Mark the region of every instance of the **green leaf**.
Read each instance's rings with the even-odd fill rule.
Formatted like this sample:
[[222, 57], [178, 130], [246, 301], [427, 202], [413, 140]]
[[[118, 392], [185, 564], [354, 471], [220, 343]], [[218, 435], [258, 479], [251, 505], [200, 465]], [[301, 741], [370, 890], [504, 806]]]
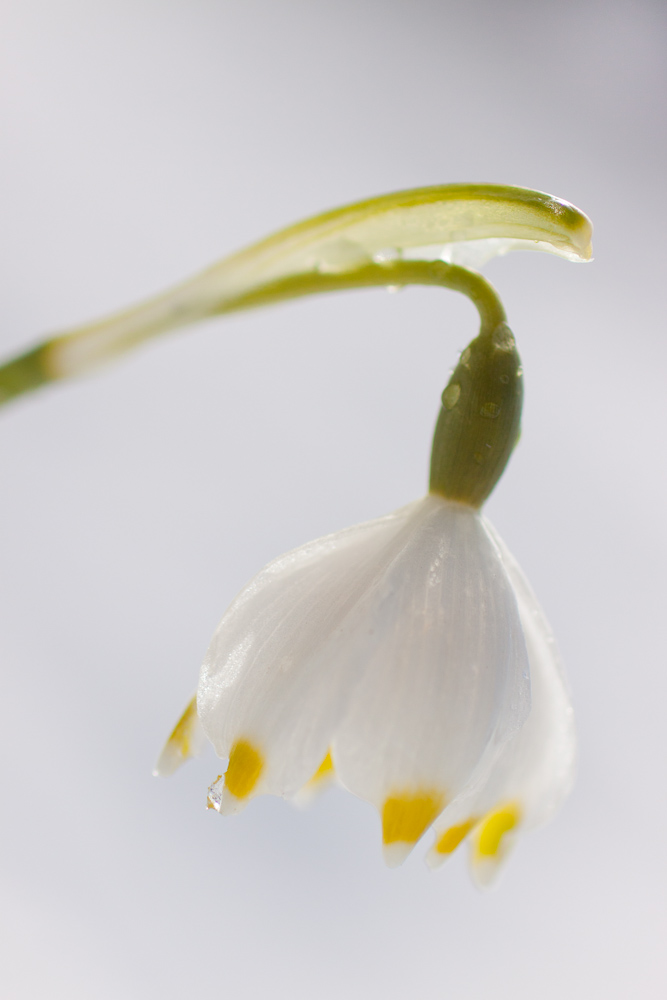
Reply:
[[[328, 212], [292, 226], [225, 259], [174, 288], [128, 310], [52, 338], [0, 368], [0, 403], [48, 382], [83, 373], [159, 334], [219, 314], [307, 294], [359, 286], [425, 283], [459, 287], [461, 267], [449, 270], [444, 262], [468, 261], [471, 246], [484, 250], [478, 260], [516, 248], [543, 249], [576, 262], [591, 259], [591, 224], [587, 217], [571, 204], [543, 193], [508, 186], [452, 184], [385, 195]], [[488, 296], [488, 284], [476, 285], [474, 277], [466, 282]], [[457, 247], [467, 250], [457, 258]], [[436, 262], [436, 267], [419, 266]]]

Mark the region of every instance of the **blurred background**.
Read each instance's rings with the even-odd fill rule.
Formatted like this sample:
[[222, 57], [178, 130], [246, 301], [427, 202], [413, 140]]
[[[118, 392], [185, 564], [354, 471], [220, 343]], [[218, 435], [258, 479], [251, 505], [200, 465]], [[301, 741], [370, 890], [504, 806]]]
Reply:
[[199, 662], [221, 613], [243, 584], [271, 558], [314, 537], [387, 512], [423, 494], [438, 398], [459, 351], [477, 332], [476, 314], [465, 298], [433, 289], [348, 293], [214, 321], [147, 346], [93, 377], [27, 397], [0, 413], [1, 525], [0, 531], [2, 836], [1, 996], [130, 1000], [224, 995], [236, 998], [520, 998], [663, 997], [667, 986], [665, 739], [667, 548], [665, 447], [667, 340], [664, 335], [666, 12], [658, 0], [495, 1], [489, 0], [244, 0], [3, 0], [0, 9], [0, 248], [2, 275], [0, 346], [5, 357], [44, 336], [138, 300], [288, 223], [348, 201], [406, 187], [469, 180], [526, 185], [569, 199], [593, 218], [595, 262], [584, 267], [541, 254], [513, 254], [485, 270], [502, 296], [524, 360], [526, 389], [523, 439], [486, 511], [528, 574], [555, 628], [574, 690], [580, 740], [579, 778], [573, 795], [553, 825], [522, 840], [498, 890], [480, 895], [468, 880], [464, 851], [434, 875], [422, 863], [429, 836], [402, 868], [390, 872], [381, 861], [379, 818], [369, 805], [333, 789], [302, 813], [281, 799], [257, 799], [236, 819], [205, 811], [206, 788], [219, 769], [211, 752], [163, 782], [150, 776], [157, 754], [196, 684]]

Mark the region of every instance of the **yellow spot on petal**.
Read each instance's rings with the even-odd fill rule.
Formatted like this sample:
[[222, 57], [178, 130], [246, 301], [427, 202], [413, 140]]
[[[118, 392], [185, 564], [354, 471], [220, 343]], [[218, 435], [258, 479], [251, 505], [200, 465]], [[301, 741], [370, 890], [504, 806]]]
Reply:
[[383, 843], [387, 845], [399, 842], [415, 843], [440, 813], [445, 803], [444, 795], [437, 792], [428, 792], [420, 794], [392, 796], [386, 799], [382, 811]]
[[499, 852], [503, 838], [506, 834], [516, 827], [520, 819], [520, 809], [514, 805], [510, 805], [487, 815], [483, 822], [478, 839], [477, 850], [478, 854], [483, 857], [495, 857]]
[[473, 818], [463, 823], [451, 827], [440, 836], [435, 845], [436, 852], [440, 854], [449, 854], [453, 852], [476, 824], [477, 820]]
[[235, 742], [231, 750], [228, 768], [225, 775], [225, 786], [229, 792], [237, 798], [242, 799], [246, 797], [251, 793], [257, 782], [263, 769], [264, 763], [262, 756], [256, 748], [246, 740], [242, 739]]
[[307, 804], [314, 797], [326, 789], [335, 777], [335, 770], [331, 752], [332, 751], [328, 751], [319, 766], [302, 788], [298, 791], [294, 797], [294, 801], [298, 804], [303, 805]]
[[171, 734], [167, 742], [167, 748], [179, 755], [185, 761], [191, 754], [191, 742], [193, 729], [197, 722], [197, 711], [196, 696], [194, 696], [188, 704], [186, 708]]
[[314, 784], [333, 776], [334, 766], [330, 751], [329, 750], [318, 768], [310, 779], [309, 784]]

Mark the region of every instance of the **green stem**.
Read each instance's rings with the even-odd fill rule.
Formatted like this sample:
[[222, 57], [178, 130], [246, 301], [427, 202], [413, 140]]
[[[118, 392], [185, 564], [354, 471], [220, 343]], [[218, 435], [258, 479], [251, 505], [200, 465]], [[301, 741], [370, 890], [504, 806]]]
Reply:
[[392, 193], [341, 207], [299, 222], [226, 258], [161, 294], [127, 310], [52, 338], [0, 368], [0, 404], [50, 382], [82, 374], [156, 336], [215, 315], [297, 296], [339, 289], [379, 285], [428, 284], [453, 288], [469, 296], [480, 311], [483, 330], [494, 330], [505, 317], [494, 290], [478, 275], [442, 261], [448, 247], [463, 243], [488, 240], [497, 241], [504, 249], [529, 248], [549, 251], [572, 260], [589, 260], [592, 225], [586, 216], [569, 203], [541, 192], [503, 185], [451, 184]]
[[491, 284], [479, 274], [457, 265], [448, 264], [442, 261], [398, 261], [362, 266], [353, 273], [333, 274], [301, 275], [274, 282], [235, 299], [218, 310], [219, 314], [273, 303], [310, 294], [368, 287], [401, 287], [409, 285], [437, 286], [457, 291], [469, 297], [479, 312], [482, 330], [491, 330], [506, 319], [505, 312], [497, 293]]
[[465, 268], [440, 261], [407, 261], [399, 259], [387, 262], [362, 264], [350, 271], [327, 273], [319, 270], [270, 281], [238, 294], [207, 303], [205, 310], [179, 308], [178, 289], [168, 297], [162, 297], [93, 325], [50, 339], [0, 367], [0, 405], [49, 383], [93, 369], [103, 361], [144, 340], [170, 329], [210, 317], [317, 293], [366, 287], [420, 285], [445, 287], [466, 294], [479, 310], [482, 332], [489, 332], [505, 321], [505, 312], [495, 290], [482, 276]]

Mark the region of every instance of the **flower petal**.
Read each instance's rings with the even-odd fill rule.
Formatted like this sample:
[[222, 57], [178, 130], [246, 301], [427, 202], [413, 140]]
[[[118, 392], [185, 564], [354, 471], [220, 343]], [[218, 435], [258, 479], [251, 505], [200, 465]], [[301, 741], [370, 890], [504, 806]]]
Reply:
[[[528, 661], [515, 597], [497, 548], [482, 519], [471, 508], [430, 495], [414, 507], [409, 520], [386, 548], [385, 570], [344, 619], [338, 634], [318, 655], [343, 659], [359, 678], [347, 712], [331, 745], [337, 773], [346, 788], [375, 804], [385, 820], [384, 840], [390, 862], [397, 860], [398, 849], [392, 845], [400, 840], [405, 854], [442, 809], [490, 766], [501, 746], [523, 723], [529, 707]], [[386, 831], [403, 828], [400, 839]], [[397, 821], [398, 802], [406, 816]], [[421, 827], [412, 813], [425, 820]]]
[[168, 776], [175, 772], [186, 760], [201, 753], [205, 744], [205, 736], [197, 715], [196, 696], [193, 696], [173, 730], [162, 751], [153, 772], [155, 776]]
[[[495, 539], [516, 595], [530, 663], [532, 704], [530, 714], [523, 728], [505, 747], [483, 787], [458, 810], [445, 812], [436, 825], [436, 841], [427, 858], [430, 867], [438, 867], [452, 852], [446, 848], [453, 838], [451, 831], [465, 823], [471, 823], [466, 834], [474, 827], [471, 839], [471, 861], [474, 879], [481, 885], [489, 885], [496, 877], [518, 832], [543, 824], [550, 819], [572, 788], [575, 760], [575, 737], [573, 711], [560, 659], [551, 630], [532, 590], [516, 561], [492, 527], [487, 523], [488, 531]], [[495, 842], [495, 851], [489, 848]]]
[[332, 785], [336, 779], [336, 774], [330, 749], [325, 756], [313, 775], [303, 787], [293, 796], [292, 801], [299, 806], [306, 806], [317, 796]]
[[354, 682], [354, 664], [329, 654], [322, 659], [320, 652], [339, 631], [342, 622], [384, 564], [381, 553], [409, 519], [415, 504], [388, 516], [327, 536], [280, 557], [259, 573], [234, 601], [217, 628], [202, 667], [198, 696], [198, 709], [204, 730], [221, 758], [230, 756], [230, 769], [234, 764], [234, 748], [247, 744], [262, 762], [251, 787], [240, 785], [247, 794], [221, 798], [220, 811], [232, 811], [253, 794], [264, 792], [293, 796], [313, 776], [328, 752], [333, 731], [347, 705]]
[[516, 802], [506, 802], [487, 814], [476, 828], [472, 838], [471, 849], [471, 868], [474, 881], [481, 888], [489, 888], [494, 884], [500, 872], [516, 843], [517, 829], [522, 821], [522, 810]]
[[522, 731], [508, 748], [492, 781], [505, 784], [511, 797], [520, 795], [523, 827], [534, 828], [550, 820], [571, 790], [574, 779], [576, 756], [576, 737], [571, 699], [560, 656], [551, 628], [528, 582], [513, 556], [493, 529], [489, 527], [495, 538], [516, 594], [530, 660], [533, 697], [531, 713]]

